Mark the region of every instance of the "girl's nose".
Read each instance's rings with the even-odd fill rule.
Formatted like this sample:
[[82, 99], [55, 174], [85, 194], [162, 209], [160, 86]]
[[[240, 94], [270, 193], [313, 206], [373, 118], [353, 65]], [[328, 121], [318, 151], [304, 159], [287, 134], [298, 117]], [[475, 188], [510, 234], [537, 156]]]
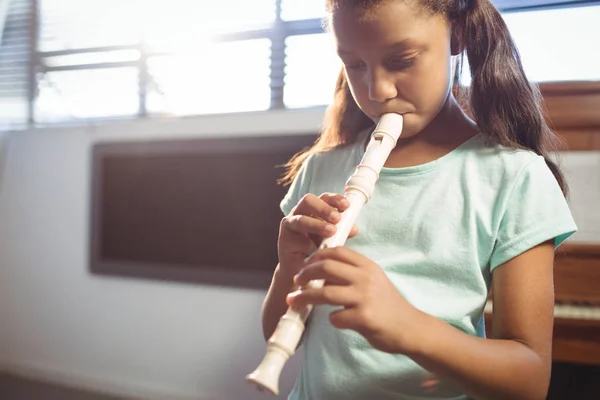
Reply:
[[370, 75], [368, 84], [369, 90], [369, 100], [377, 102], [382, 103], [388, 100], [395, 98], [398, 94], [395, 83], [384, 71], [373, 71]]

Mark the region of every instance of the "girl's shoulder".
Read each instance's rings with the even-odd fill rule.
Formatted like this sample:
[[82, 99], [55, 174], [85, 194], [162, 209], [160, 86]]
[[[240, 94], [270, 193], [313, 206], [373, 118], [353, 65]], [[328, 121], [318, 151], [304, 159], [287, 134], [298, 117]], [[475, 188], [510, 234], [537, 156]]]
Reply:
[[[468, 150], [463, 152], [454, 168], [449, 170], [447, 174], [454, 174], [468, 190], [473, 191], [469, 194], [476, 196], [478, 192], [491, 194], [499, 203], [503, 203], [516, 192], [528, 193], [527, 188], [538, 187], [559, 187], [558, 183], [544, 157], [530, 150], [524, 149], [510, 148], [494, 142], [481, 134], [469, 143]], [[560, 188], [555, 192], [560, 195]]]
[[482, 134], [480, 134], [472, 140], [465, 157], [471, 162], [477, 164], [479, 168], [489, 174], [496, 174], [506, 178], [514, 177], [531, 166], [540, 163], [545, 164], [544, 158], [532, 151], [527, 149], [512, 148], [502, 145]]

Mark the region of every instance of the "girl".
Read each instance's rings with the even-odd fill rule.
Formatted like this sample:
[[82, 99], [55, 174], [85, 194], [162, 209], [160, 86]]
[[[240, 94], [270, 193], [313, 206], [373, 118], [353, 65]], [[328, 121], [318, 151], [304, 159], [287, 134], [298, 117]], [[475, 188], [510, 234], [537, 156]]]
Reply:
[[[283, 212], [278, 245], [279, 262], [263, 306], [263, 334], [269, 339], [286, 307], [315, 303], [303, 340], [303, 366], [290, 398], [299, 400], [400, 399], [544, 399], [549, 385], [553, 315], [553, 250], [577, 230], [565, 199], [566, 189], [562, 173], [547, 156], [557, 138], [544, 122], [537, 92], [527, 81], [516, 48], [500, 15], [488, 0], [328, 0], [329, 25], [344, 65], [322, 134], [313, 147], [290, 161], [287, 177], [293, 183], [281, 204]], [[346, 246], [315, 251], [322, 238], [331, 235], [347, 204], [340, 192], [362, 157], [371, 132], [380, 115], [391, 111], [404, 115], [404, 129], [379, 178], [373, 198], [364, 206]], [[452, 93], [453, 60], [465, 50], [472, 75], [470, 106], [474, 121], [465, 114]], [[494, 302], [492, 339], [485, 339], [483, 309], [491, 288]], [[314, 278], [327, 280], [323, 289], [298, 289]]]

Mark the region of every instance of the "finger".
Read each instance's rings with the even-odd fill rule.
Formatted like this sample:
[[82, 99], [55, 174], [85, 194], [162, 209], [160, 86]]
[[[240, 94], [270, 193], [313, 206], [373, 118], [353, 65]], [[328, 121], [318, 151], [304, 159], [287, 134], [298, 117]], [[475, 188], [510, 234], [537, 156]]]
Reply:
[[344, 308], [344, 309], [332, 311], [329, 316], [330, 323], [337, 329], [352, 329], [356, 327], [359, 323], [359, 319], [356, 308]]
[[335, 208], [341, 212], [345, 211], [350, 205], [349, 201], [344, 196], [340, 194], [330, 193], [324, 193], [319, 197], [328, 204]]
[[[332, 236], [337, 230], [337, 226], [335, 226], [335, 230], [331, 230], [332, 234], [327, 233], [327, 236], [325, 235], [321, 235], [309, 234], [309, 236], [312, 241], [317, 248], [322, 242], [324, 236], [326, 237]], [[358, 227], [354, 224], [348, 236], [348, 238], [352, 238], [358, 234]], [[311, 253], [307, 253], [307, 255], [309, 254]]]
[[354, 224], [351, 229], [349, 234], [348, 238], [351, 238], [357, 235], [358, 233], [358, 228], [356, 224]]
[[312, 238], [313, 240], [317, 240], [320, 238], [332, 236], [336, 231], [335, 225], [307, 215], [286, 216], [282, 221], [282, 228], [291, 230], [298, 233], [317, 236], [318, 238]]
[[320, 249], [313, 253], [305, 260], [305, 264], [307, 265], [324, 260], [333, 260], [354, 266], [369, 265], [373, 263], [371, 260], [359, 253], [344, 246], [335, 247]]
[[313, 250], [310, 252], [305, 254], [307, 254], [308, 255], [315, 251], [323, 240], [323, 235], [311, 234], [308, 235], [311, 240], [313, 245]]
[[289, 306], [296, 308], [303, 307], [310, 305], [321, 305], [325, 304], [337, 306], [351, 307], [356, 305], [356, 301], [351, 286], [327, 286], [327, 285], [320, 288], [306, 288], [297, 290], [289, 294], [286, 299]]
[[293, 216], [303, 215], [321, 219], [335, 225], [341, 218], [340, 212], [334, 207], [330, 205], [324, 200], [312, 194], [306, 194], [292, 211]]
[[315, 280], [324, 279], [330, 285], [346, 285], [354, 283], [359, 277], [358, 271], [355, 267], [336, 261], [326, 260], [311, 264], [302, 269], [294, 278], [294, 283], [299, 286], [307, 285], [310, 281]]

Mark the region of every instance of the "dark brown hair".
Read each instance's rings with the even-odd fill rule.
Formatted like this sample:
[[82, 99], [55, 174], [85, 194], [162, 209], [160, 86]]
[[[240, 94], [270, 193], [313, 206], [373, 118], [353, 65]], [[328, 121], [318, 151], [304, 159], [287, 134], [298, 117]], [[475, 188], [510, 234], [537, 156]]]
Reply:
[[[519, 53], [502, 16], [489, 0], [409, 0], [417, 3], [422, 10], [435, 14], [442, 14], [453, 23], [455, 32], [465, 49], [472, 78], [470, 89], [460, 88], [459, 82], [463, 61], [460, 56], [455, 77], [455, 91], [468, 99], [468, 106], [480, 131], [494, 142], [509, 148], [528, 149], [545, 158], [547, 164], [565, 194], [568, 190], [561, 170], [549, 157], [550, 152], [560, 149], [562, 144], [557, 135], [551, 130], [546, 121], [540, 93], [537, 87], [529, 82], [523, 69]], [[335, 89], [333, 102], [327, 109], [321, 134], [311, 148], [296, 155], [286, 164], [287, 171], [280, 182], [288, 183], [293, 180], [302, 164], [310, 155], [342, 145], [354, 142], [361, 131], [373, 125], [372, 121], [361, 111], [352, 96], [343, 69], [339, 75]], [[327, 9], [331, 14], [341, 7], [356, 7], [365, 12], [386, 0], [326, 0]]]

